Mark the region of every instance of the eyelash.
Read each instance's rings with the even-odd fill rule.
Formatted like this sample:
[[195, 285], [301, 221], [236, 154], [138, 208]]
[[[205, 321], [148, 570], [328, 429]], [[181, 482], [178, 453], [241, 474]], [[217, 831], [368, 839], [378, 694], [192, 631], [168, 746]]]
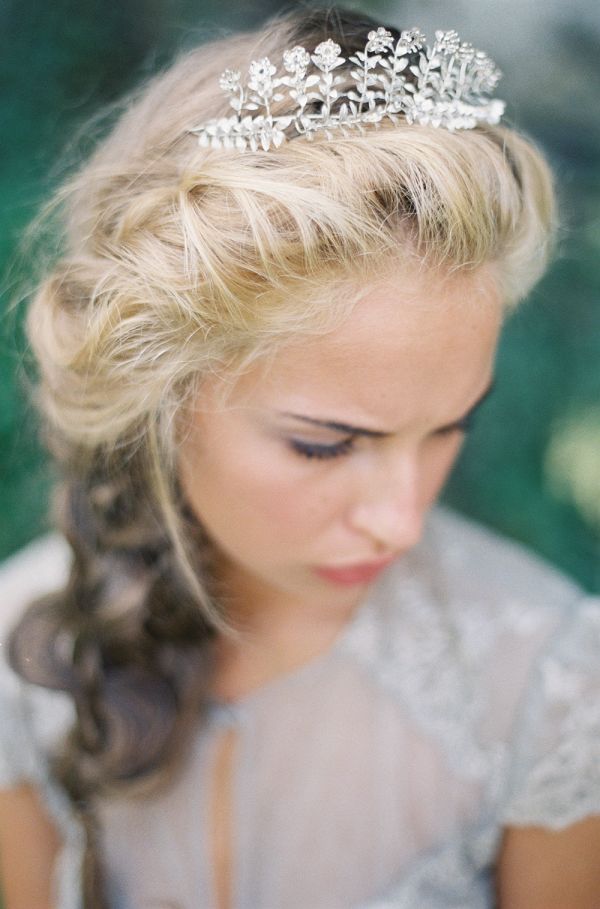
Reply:
[[[308, 459], [315, 459], [322, 460], [340, 457], [348, 453], [352, 450], [356, 436], [351, 436], [333, 445], [323, 445], [303, 442], [299, 440], [291, 440], [290, 444], [293, 450], [298, 454]], [[449, 435], [456, 430], [466, 433], [472, 428], [474, 421], [473, 416], [468, 416], [447, 429], [439, 430], [438, 435]]]
[[350, 452], [353, 446], [355, 439], [354, 435], [345, 439], [340, 442], [333, 445], [321, 445], [308, 443], [297, 440], [292, 440], [291, 445], [295, 452], [309, 459], [327, 459], [341, 456]]

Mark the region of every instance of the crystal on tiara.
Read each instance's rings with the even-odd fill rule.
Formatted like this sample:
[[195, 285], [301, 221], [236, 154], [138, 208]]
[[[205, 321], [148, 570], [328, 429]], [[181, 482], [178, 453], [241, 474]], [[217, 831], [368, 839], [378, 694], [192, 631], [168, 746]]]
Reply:
[[[197, 135], [200, 146], [243, 151], [276, 148], [296, 134], [311, 140], [319, 130], [330, 140], [338, 129], [346, 136], [351, 128], [363, 131], [366, 124], [378, 126], [385, 117], [397, 123], [400, 115], [408, 122], [453, 130], [474, 128], [479, 122], [495, 124], [500, 121], [506, 105], [502, 100], [489, 98], [502, 75], [488, 55], [460, 39], [455, 30], [436, 31], [434, 44], [427, 46], [425, 36], [418, 27], [402, 31], [397, 41], [388, 29], [380, 27], [369, 32], [364, 49], [349, 57], [353, 86], [341, 91], [341, 84], [348, 86], [349, 79], [333, 72], [346, 61], [338, 44], [331, 39], [322, 42], [310, 53], [299, 44], [283, 53], [284, 75], [277, 75], [277, 68], [268, 57], [250, 62], [247, 83], [243, 84], [240, 70], [225, 69], [219, 80], [219, 86], [229, 97], [235, 115], [210, 120], [188, 130]], [[290, 100], [289, 112], [283, 115], [273, 115], [272, 104]], [[309, 72], [312, 63], [317, 72]]]

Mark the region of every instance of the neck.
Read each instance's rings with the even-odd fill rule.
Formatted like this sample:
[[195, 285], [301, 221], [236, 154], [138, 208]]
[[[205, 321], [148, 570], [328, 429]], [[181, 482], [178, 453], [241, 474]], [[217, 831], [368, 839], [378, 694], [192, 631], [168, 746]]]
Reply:
[[217, 574], [216, 595], [224, 607], [227, 616], [232, 625], [243, 633], [260, 640], [282, 641], [317, 635], [321, 636], [333, 633], [349, 620], [365, 596], [365, 591], [339, 591], [336, 596], [325, 597], [321, 591], [299, 595], [275, 588], [244, 569], [221, 560]]

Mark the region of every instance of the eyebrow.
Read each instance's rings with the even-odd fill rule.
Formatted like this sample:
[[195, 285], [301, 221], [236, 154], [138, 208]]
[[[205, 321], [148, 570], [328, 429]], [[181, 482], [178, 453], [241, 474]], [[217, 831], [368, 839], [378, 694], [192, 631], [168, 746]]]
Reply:
[[[323, 420], [289, 412], [282, 412], [281, 416], [292, 418], [308, 424], [325, 428], [350, 435], [374, 438], [388, 438], [393, 433], [360, 427], [333, 420]], [[450, 429], [473, 415], [478, 410], [494, 389], [496, 384], [493, 378], [489, 385], [476, 401], [472, 404], [465, 414], [456, 421], [440, 428], [442, 430]]]

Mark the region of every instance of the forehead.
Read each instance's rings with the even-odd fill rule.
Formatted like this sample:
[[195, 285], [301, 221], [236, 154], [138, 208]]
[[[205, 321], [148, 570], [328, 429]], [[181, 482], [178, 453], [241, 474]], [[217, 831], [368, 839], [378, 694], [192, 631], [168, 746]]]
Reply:
[[502, 318], [502, 309], [492, 272], [480, 269], [471, 273], [408, 275], [405, 270], [390, 274], [367, 288], [359, 301], [336, 329], [320, 337], [302, 338], [281, 348], [269, 362], [245, 377], [240, 390], [255, 402], [295, 408], [305, 412], [316, 407], [330, 409], [333, 417], [340, 412], [358, 417], [396, 418], [395, 406], [406, 399], [441, 396], [451, 407], [454, 397], [458, 408], [483, 388], [489, 375]]
[[350, 313], [335, 330], [317, 338], [303, 338], [280, 349], [271, 361], [248, 379], [245, 385], [249, 393], [274, 399], [281, 398], [335, 405], [342, 403], [368, 415], [405, 396], [407, 392], [420, 393], [451, 386], [459, 399], [481, 389], [489, 373], [502, 317], [502, 308], [492, 273], [479, 268], [478, 272], [451, 275], [392, 273], [369, 287]]

